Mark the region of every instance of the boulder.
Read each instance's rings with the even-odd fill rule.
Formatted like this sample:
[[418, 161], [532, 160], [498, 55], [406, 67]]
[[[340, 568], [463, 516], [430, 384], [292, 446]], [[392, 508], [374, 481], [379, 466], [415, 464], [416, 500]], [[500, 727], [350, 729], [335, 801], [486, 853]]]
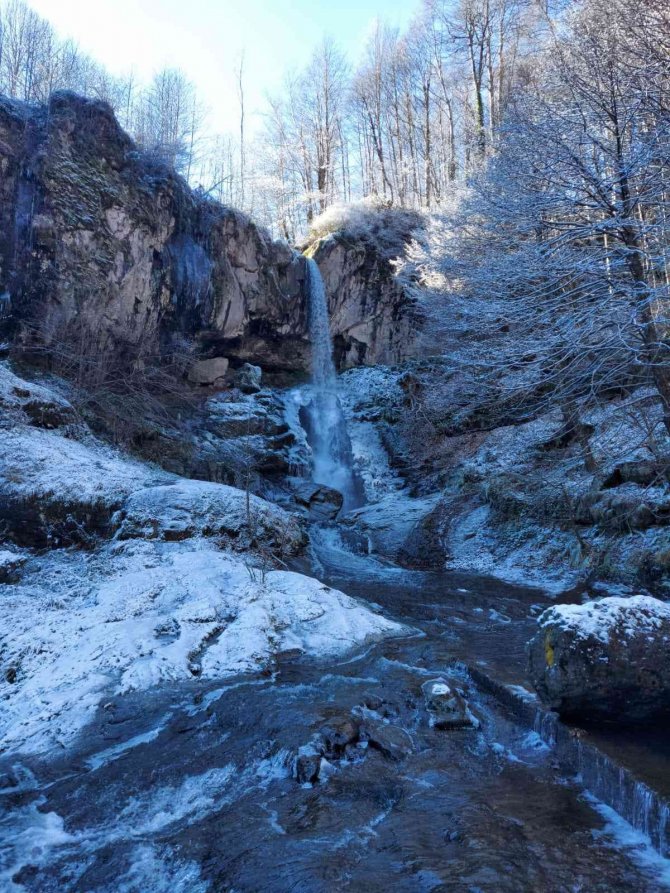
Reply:
[[361, 727], [361, 739], [368, 742], [369, 747], [377, 750], [386, 758], [392, 760], [401, 760], [413, 752], [413, 744], [409, 733], [399, 726], [367, 718]]
[[167, 541], [178, 541], [196, 537], [214, 537], [239, 548], [262, 547], [285, 556], [296, 554], [304, 544], [304, 532], [295, 516], [257, 496], [227, 485], [191, 480], [176, 480], [168, 484], [141, 489], [131, 495], [115, 519], [120, 539], [146, 538]]
[[343, 496], [341, 492], [333, 488], [307, 481], [296, 484], [294, 491], [296, 502], [307, 510], [312, 519], [320, 521], [334, 520], [340, 512], [343, 502]]
[[364, 505], [348, 514], [347, 521], [358, 529], [367, 539], [371, 552], [407, 566], [413, 567], [441, 566], [445, 560], [435, 541], [432, 518], [439, 501], [439, 494], [416, 498], [410, 498], [405, 491], [396, 491], [375, 502]]
[[224, 357], [215, 357], [213, 358], [199, 361], [193, 364], [188, 373], [188, 380], [193, 384], [203, 386], [212, 386], [223, 380], [227, 372], [229, 363], [228, 359]]
[[442, 678], [428, 681], [422, 685], [426, 706], [431, 716], [431, 724], [438, 729], [448, 730], [471, 727], [476, 723], [469, 710], [465, 701], [457, 691]]
[[253, 394], [258, 393], [261, 389], [262, 371], [260, 366], [256, 366], [250, 363], [244, 363], [242, 367], [236, 371], [232, 377], [232, 384], [245, 394]]
[[582, 605], [557, 605], [545, 611], [538, 620], [539, 629], [529, 644], [529, 674], [540, 698], [549, 707], [564, 716], [588, 721], [601, 720], [623, 723], [644, 722], [670, 712], [670, 605], [646, 595], [628, 597], [610, 597]]

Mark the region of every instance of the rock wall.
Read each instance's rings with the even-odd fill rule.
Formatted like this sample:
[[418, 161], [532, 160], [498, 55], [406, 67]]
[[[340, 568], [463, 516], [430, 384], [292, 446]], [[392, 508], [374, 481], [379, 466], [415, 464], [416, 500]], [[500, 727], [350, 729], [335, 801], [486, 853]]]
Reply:
[[[4, 308], [10, 298], [17, 343], [134, 364], [147, 358], [182, 352], [201, 358], [227, 357], [232, 369], [250, 361], [267, 372], [303, 372], [310, 369], [304, 259], [283, 242], [277, 242], [240, 212], [224, 207], [193, 190], [169, 168], [138, 148], [121, 128], [108, 105], [60, 91], [44, 106], [33, 106], [0, 97], [0, 294]], [[338, 368], [400, 361], [410, 355], [416, 321], [414, 304], [395, 274], [388, 254], [368, 234], [341, 232], [319, 241], [308, 250], [322, 269], [327, 291]]]
[[194, 338], [201, 356], [226, 355], [233, 364], [251, 361], [260, 362], [267, 371], [307, 368], [309, 347], [306, 334], [305, 262], [284, 243], [275, 242], [241, 213], [219, 205], [192, 191], [173, 171], [141, 152], [121, 129], [108, 105], [66, 93], [55, 93], [47, 106], [34, 107], [0, 98], [0, 293], [9, 292], [20, 338], [25, 342], [81, 344], [101, 355], [155, 356]]
[[396, 364], [412, 355], [418, 322], [416, 308], [404, 284], [396, 278], [393, 267], [387, 255], [377, 247], [373, 239], [341, 233], [336, 233], [317, 242], [308, 249], [308, 253], [318, 263], [324, 282], [328, 299], [336, 363], [339, 369], [363, 365]]

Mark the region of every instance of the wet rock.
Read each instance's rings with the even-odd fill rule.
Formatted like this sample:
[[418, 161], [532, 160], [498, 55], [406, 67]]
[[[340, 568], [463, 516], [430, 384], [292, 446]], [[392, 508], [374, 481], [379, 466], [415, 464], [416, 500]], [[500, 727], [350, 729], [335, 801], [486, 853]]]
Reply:
[[588, 721], [603, 720], [619, 723], [643, 722], [670, 713], [670, 605], [648, 596], [612, 597], [582, 605], [557, 605], [545, 611], [538, 620], [539, 629], [529, 644], [529, 675], [541, 700], [552, 709], [566, 716]]
[[203, 386], [212, 386], [222, 382], [227, 372], [229, 363], [228, 359], [224, 357], [214, 357], [214, 358], [198, 361], [191, 367], [188, 373], [188, 380], [193, 384]]
[[413, 752], [413, 744], [410, 735], [402, 728], [394, 724], [368, 719], [361, 725], [361, 739], [367, 741], [369, 746], [381, 752], [384, 757], [393, 760], [401, 760]]
[[235, 372], [232, 377], [232, 384], [245, 394], [253, 394], [257, 393], [261, 390], [262, 372], [261, 367], [248, 363], [244, 363], [242, 367]]
[[7, 771], [9, 772], [0, 773], [0, 790], [7, 790], [18, 787], [20, 783], [18, 776], [13, 771]]
[[306, 481], [297, 485], [294, 490], [296, 502], [307, 509], [311, 518], [318, 521], [334, 520], [340, 512], [343, 502], [343, 495], [336, 489]]
[[363, 702], [363, 706], [369, 710], [377, 712], [381, 710], [385, 702], [383, 698], [379, 696], [373, 694], [365, 695]]
[[300, 784], [308, 783], [313, 784], [317, 782], [320, 774], [322, 758], [321, 754], [310, 752], [299, 753], [296, 759], [296, 764], [295, 768], [297, 780]]
[[436, 547], [433, 535], [430, 531], [432, 516], [436, 508], [438, 497], [434, 495], [415, 499], [408, 497], [406, 493], [393, 492], [374, 504], [366, 505], [350, 513], [347, 518], [366, 538], [371, 552], [409, 567], [426, 567], [443, 563], [440, 550]]
[[347, 747], [357, 743], [360, 737], [360, 728], [358, 722], [354, 719], [348, 717], [333, 721], [323, 728], [320, 733], [321, 742], [324, 755], [332, 757], [339, 758], [343, 756]]
[[431, 723], [435, 728], [446, 730], [472, 727], [475, 723], [474, 719], [468, 710], [466, 702], [457, 691], [442, 678], [428, 681], [422, 685], [427, 710], [431, 713]]

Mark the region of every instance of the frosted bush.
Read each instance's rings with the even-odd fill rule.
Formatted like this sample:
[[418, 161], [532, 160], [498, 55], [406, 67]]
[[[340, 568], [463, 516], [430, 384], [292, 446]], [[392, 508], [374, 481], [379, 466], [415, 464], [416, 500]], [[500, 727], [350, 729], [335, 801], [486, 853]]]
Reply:
[[310, 242], [326, 237], [336, 232], [340, 232], [351, 237], [371, 240], [380, 251], [389, 258], [402, 254], [415, 231], [425, 226], [425, 216], [418, 211], [393, 207], [378, 197], [374, 196], [349, 204], [335, 204], [328, 208], [312, 222], [308, 236]]

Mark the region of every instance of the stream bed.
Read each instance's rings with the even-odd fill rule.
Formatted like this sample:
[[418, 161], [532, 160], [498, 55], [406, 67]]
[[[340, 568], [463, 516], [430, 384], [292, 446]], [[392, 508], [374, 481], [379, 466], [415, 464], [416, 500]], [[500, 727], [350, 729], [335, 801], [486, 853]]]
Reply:
[[[328, 584], [363, 598], [417, 631], [413, 635], [376, 644], [337, 662], [316, 662], [286, 653], [271, 675], [233, 679], [217, 686], [195, 681], [113, 698], [103, 704], [75, 747], [48, 761], [0, 762], [0, 890], [94, 893], [314, 893], [342, 891], [464, 891], [468, 893], [575, 893], [659, 891], [670, 887], [670, 864], [656, 854], [642, 837], [563, 772], [553, 751], [532, 728], [518, 721], [496, 698], [474, 683], [466, 665], [476, 665], [523, 697], [524, 646], [547, 599], [539, 592], [471, 576], [409, 572], [347, 551], [334, 528], [314, 532], [310, 570]], [[324, 764], [317, 784], [298, 784], [294, 770], [296, 753], [330, 728], [370, 720], [390, 735], [387, 749], [354, 741]], [[420, 685], [437, 677], [462, 690], [480, 727], [448, 731], [432, 728]]]

